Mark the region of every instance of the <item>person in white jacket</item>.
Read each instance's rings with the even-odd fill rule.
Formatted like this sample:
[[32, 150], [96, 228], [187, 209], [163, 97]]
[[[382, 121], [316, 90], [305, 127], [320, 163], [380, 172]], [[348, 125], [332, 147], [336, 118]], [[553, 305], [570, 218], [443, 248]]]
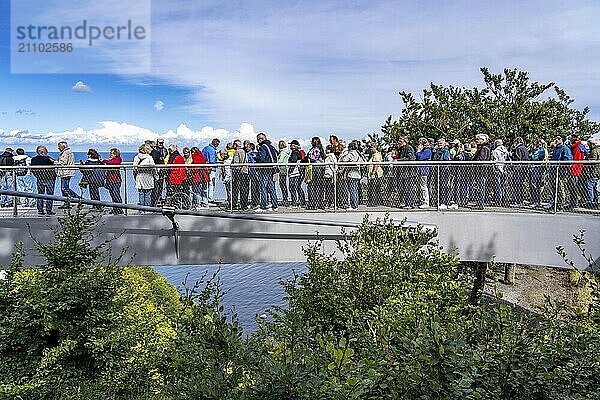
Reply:
[[133, 164], [133, 171], [139, 196], [139, 205], [146, 206], [151, 206], [151, 195], [154, 188], [155, 176], [155, 163], [150, 153], [152, 150], [151, 146], [147, 144], [143, 144], [139, 147], [138, 154], [134, 157]]
[[[74, 156], [66, 141], [60, 141], [57, 145], [60, 154], [56, 164], [60, 166], [64, 166], [64, 168], [58, 168], [57, 175], [60, 179], [62, 196], [67, 197], [76, 198], [80, 197], [70, 187], [70, 180], [75, 174], [75, 161]], [[58, 207], [63, 209], [71, 207], [70, 206], [69, 202], [65, 202], [62, 206]]]

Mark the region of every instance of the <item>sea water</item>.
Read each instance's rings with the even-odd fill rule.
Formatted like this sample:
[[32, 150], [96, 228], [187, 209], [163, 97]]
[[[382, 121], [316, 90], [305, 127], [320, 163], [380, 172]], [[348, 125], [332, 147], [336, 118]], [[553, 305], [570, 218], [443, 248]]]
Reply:
[[181, 290], [187, 275], [187, 286], [193, 286], [194, 282], [204, 278], [205, 281], [218, 271], [218, 273], [224, 294], [222, 301], [225, 310], [234, 310], [237, 314], [240, 323], [246, 333], [256, 330], [257, 326], [255, 317], [264, 313], [273, 306], [287, 306], [284, 299], [285, 291], [279, 282], [293, 279], [294, 273], [299, 274], [306, 272], [306, 263], [263, 263], [241, 264], [195, 265], [161, 266], [154, 267], [156, 271]]

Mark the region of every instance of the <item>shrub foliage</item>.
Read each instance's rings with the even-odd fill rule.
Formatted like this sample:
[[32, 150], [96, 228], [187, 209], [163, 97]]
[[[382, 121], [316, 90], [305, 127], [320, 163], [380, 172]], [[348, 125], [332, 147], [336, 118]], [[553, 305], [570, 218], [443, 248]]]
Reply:
[[185, 287], [180, 295], [150, 268], [117, 267], [119, 261], [106, 262], [107, 243], [94, 246], [93, 221], [81, 213], [63, 219], [52, 243], [38, 245], [47, 262], [35, 268], [23, 268], [24, 251], [18, 248], [4, 280], [0, 281], [0, 397], [31, 399], [65, 398], [226, 399], [600, 399], [600, 330], [596, 318], [564, 309], [563, 304], [549, 304], [537, 314], [518, 313], [498, 296], [473, 303], [473, 278], [454, 256], [441, 251], [433, 231], [411, 230], [388, 219], [373, 221], [367, 219], [340, 244], [337, 255], [324, 254], [320, 242], [305, 247], [309, 271], [285, 283], [287, 307], [273, 308], [266, 319], [260, 317], [258, 330], [245, 337], [235, 315], [223, 309], [218, 275]]

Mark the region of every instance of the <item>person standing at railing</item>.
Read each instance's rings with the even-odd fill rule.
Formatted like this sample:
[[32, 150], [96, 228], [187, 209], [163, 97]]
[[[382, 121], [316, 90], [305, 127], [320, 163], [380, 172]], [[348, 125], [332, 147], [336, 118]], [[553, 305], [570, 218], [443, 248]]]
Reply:
[[493, 149], [491, 152], [491, 160], [496, 162], [493, 167], [493, 172], [495, 196], [495, 205], [498, 207], [505, 207], [507, 206], [505, 185], [507, 172], [507, 165], [504, 163], [510, 159], [510, 154], [507, 148], [503, 144], [503, 139], [495, 139]]
[[239, 164], [247, 164], [247, 155], [245, 149], [243, 148], [241, 140], [237, 139], [233, 142], [234, 153], [232, 157], [232, 202], [231, 206], [235, 209], [245, 211], [248, 207], [249, 181], [249, 170], [247, 165], [236, 165]]
[[[275, 185], [273, 179], [274, 172], [278, 167], [267, 166], [257, 168], [257, 172], [259, 185], [260, 199], [260, 207], [256, 212], [277, 211], [278, 209], [278, 205]], [[262, 164], [266, 163], [273, 164], [277, 164], [277, 152], [267, 137], [265, 133], [262, 132], [257, 135], [257, 141], [260, 147], [257, 153], [254, 157], [257, 164]], [[270, 209], [267, 207], [269, 200], [271, 205]]]
[[[207, 185], [210, 175], [210, 168], [206, 167], [199, 167], [196, 166], [188, 168], [188, 178], [190, 182], [192, 198], [192, 208], [208, 208]], [[198, 147], [195, 146], [190, 149], [190, 164], [206, 164], [206, 159]]]
[[548, 160], [548, 151], [546, 142], [542, 139], [536, 139], [534, 143], [534, 150], [529, 159], [534, 163], [530, 166], [529, 181], [529, 190], [531, 197], [531, 207], [536, 208], [541, 206], [541, 196], [544, 184], [544, 176], [546, 172], [546, 165], [541, 163]]
[[384, 168], [384, 182], [385, 190], [382, 189], [383, 194], [384, 198], [382, 204], [387, 206], [391, 206], [395, 204], [393, 200], [395, 193], [399, 192], [398, 185], [398, 173], [399, 169], [397, 165], [394, 164], [397, 162], [397, 150], [395, 146], [389, 146], [387, 152], [385, 156], [385, 160], [388, 164]]
[[[14, 170], [17, 186], [17, 191], [27, 193], [33, 193], [33, 185], [32, 176], [29, 169], [31, 159], [32, 158], [25, 154], [25, 150], [19, 147], [16, 151], [17, 155], [14, 158], [14, 165], [22, 167]], [[21, 206], [26, 206], [33, 207], [36, 199], [24, 197], [20, 197], [19, 199]]]
[[154, 186], [156, 181], [155, 176], [159, 174], [155, 167], [154, 159], [150, 154], [152, 150], [151, 146], [147, 144], [144, 144], [139, 147], [138, 154], [134, 157], [133, 164], [133, 173], [135, 180], [135, 184], [139, 197], [139, 205], [144, 206], [152, 206], [152, 197]]
[[223, 165], [219, 167], [219, 176], [225, 187], [226, 195], [226, 201], [224, 205], [227, 205], [228, 210], [231, 206], [232, 196], [232, 179], [231, 164], [232, 160], [230, 156], [228, 150], [223, 149], [218, 152], [218, 158]]
[[349, 163], [349, 166], [344, 166], [340, 165], [340, 169], [343, 170], [346, 175], [347, 185], [347, 191], [349, 195], [349, 199], [350, 207], [355, 210], [358, 209], [359, 203], [359, 185], [361, 177], [360, 167], [355, 164], [364, 160], [357, 150], [357, 141], [353, 141], [348, 144], [348, 152], [340, 156], [339, 163]]
[[[31, 159], [31, 166], [46, 166], [49, 168], [36, 168], [32, 169], [32, 173], [36, 179], [37, 189], [37, 193], [53, 196], [54, 194], [56, 178], [56, 170], [54, 167], [54, 160], [48, 156], [48, 149], [44, 146], [41, 145], [36, 148], [37, 155]], [[37, 199], [37, 208], [39, 216], [50, 215], [54, 215], [53, 208], [53, 201], [49, 200]]]
[[587, 202], [586, 207], [594, 209], [597, 209], [599, 205], [599, 191], [598, 186], [600, 182], [600, 138], [590, 138], [588, 142], [590, 149], [587, 159], [596, 163], [592, 164], [587, 164], [584, 168], [584, 176], [586, 180], [587, 198]]
[[[546, 209], [551, 212], [563, 209], [565, 198], [565, 185], [569, 177], [570, 165], [565, 164], [551, 163], [548, 176], [550, 189], [550, 201]], [[565, 135], [555, 136], [554, 147], [551, 157], [551, 161], [569, 161], [573, 159], [570, 148], [564, 143], [567, 140]]]
[[[151, 197], [151, 205], [156, 206], [159, 200], [162, 196], [165, 179], [168, 173], [167, 169], [161, 168], [156, 169], [154, 186], [153, 187]], [[164, 165], [167, 163], [165, 161], [168, 155], [168, 151], [164, 146], [164, 138], [159, 137], [156, 142], [155, 147], [151, 150], [150, 155], [153, 159], [154, 165]]]
[[[453, 188], [455, 189], [455, 199], [457, 207], [465, 207], [468, 203], [471, 193], [471, 189], [473, 182], [473, 176], [472, 165], [465, 165], [461, 164], [456, 166], [453, 168], [454, 174]], [[471, 151], [471, 147], [470, 143], [459, 144], [456, 154], [453, 159], [454, 161], [465, 162], [473, 160], [473, 154]]]
[[[203, 154], [207, 160], [208, 164], [213, 164], [217, 164], [218, 161], [217, 156], [217, 149], [221, 141], [217, 138], [214, 138], [209, 145], [205, 146], [202, 151]], [[208, 194], [209, 203], [215, 204], [214, 193], [215, 189], [217, 168], [215, 165], [214, 165], [210, 167], [211, 169], [210, 178], [208, 184]]]
[[[109, 168], [106, 173], [106, 180], [105, 184], [111, 198], [111, 201], [115, 203], [122, 203], [121, 193], [120, 192], [122, 180], [120, 170], [116, 168]], [[120, 154], [120, 150], [117, 148], [111, 148], [109, 151], [109, 159], [102, 160], [105, 165], [121, 165], [122, 161]], [[124, 214], [123, 209], [116, 207], [114, 207], [110, 214]]]
[[[279, 166], [279, 183], [280, 189], [282, 193], [282, 202], [284, 206], [289, 205], [288, 200], [288, 169], [286, 165]], [[280, 164], [287, 164], [291, 153], [291, 151], [284, 140], [280, 140], [278, 145], [279, 149], [278, 158], [277, 162]]]
[[[583, 164], [579, 163], [573, 163], [570, 168], [569, 173], [569, 178], [567, 183], [569, 194], [569, 201], [568, 208], [571, 209], [578, 207], [580, 201], [578, 201], [580, 193], [583, 193], [581, 177], [583, 169]], [[584, 160], [589, 153], [589, 151], [581, 141], [579, 133], [573, 133], [570, 137], [570, 149], [574, 161], [579, 161]]]
[[383, 205], [382, 190], [383, 168], [381, 164], [383, 160], [382, 154], [379, 150], [376, 142], [373, 141], [369, 144], [371, 156], [369, 160], [369, 164], [367, 167], [367, 207], [373, 207]]
[[[401, 165], [397, 167], [398, 171], [398, 185], [400, 198], [398, 206], [402, 207], [415, 208], [415, 195], [414, 190], [415, 178], [417, 175], [417, 168], [412, 165]], [[400, 137], [398, 140], [397, 160], [401, 162], [411, 162], [416, 160], [416, 156], [414, 148], [408, 143], [408, 139], [405, 137]]]
[[[249, 166], [248, 169], [249, 186], [250, 198], [250, 206], [256, 210], [260, 208], [260, 199], [259, 184], [258, 177], [257, 168], [253, 166]], [[246, 144], [247, 162], [249, 164], [255, 164], [256, 162], [255, 158], [258, 152], [255, 149], [255, 144], [248, 141], [244, 143]]]
[[334, 152], [334, 145], [328, 144], [325, 149], [326, 156], [324, 161], [325, 163], [324, 181], [325, 189], [325, 208], [331, 208], [334, 206], [335, 196], [335, 185], [334, 178], [337, 174], [337, 158]]
[[[7, 147], [4, 152], [4, 153], [0, 155], [0, 185], [3, 190], [14, 190], [13, 183], [13, 169], [2, 169], [3, 166], [12, 167], [14, 164], [13, 148]], [[1, 195], [0, 206], [2, 207], [12, 207], [13, 198], [11, 196]]]
[[291, 204], [291, 208], [305, 207], [306, 205], [305, 195], [302, 187], [302, 183], [304, 179], [304, 169], [300, 165], [301, 161], [303, 157], [300, 151], [300, 143], [296, 140], [292, 140], [290, 143], [291, 152], [288, 161], [289, 164], [295, 164], [289, 167], [288, 173], [289, 177]]
[[168, 165], [170, 165], [167, 180], [167, 196], [172, 196], [176, 193], [185, 193], [186, 189], [185, 184], [187, 175], [185, 166], [176, 166], [179, 165], [184, 165], [185, 161], [179, 152], [176, 144], [171, 144], [168, 149], [169, 154]]
[[[418, 181], [421, 205], [418, 208], [425, 209], [430, 207], [430, 203], [428, 183], [428, 178], [430, 171], [430, 166], [428, 163], [418, 167]], [[427, 138], [420, 138], [417, 146], [416, 159], [418, 161], [423, 161], [430, 162], [433, 155]]]
[[[106, 170], [99, 168], [92, 168], [88, 169], [82, 168], [81, 171], [83, 176], [80, 184], [82, 187], [89, 186], [90, 200], [100, 201], [99, 188], [105, 185], [106, 177]], [[95, 166], [99, 165], [103, 165], [98, 152], [94, 149], [89, 149], [87, 153], [87, 160], [82, 164]], [[103, 208], [97, 204], [92, 207], [93, 210], [100, 210]]]
[[324, 208], [324, 192], [326, 189], [324, 186], [324, 168], [323, 166], [325, 154], [319, 137], [313, 137], [311, 140], [311, 147], [303, 161], [311, 164], [308, 168], [312, 168], [312, 178], [308, 184], [308, 203], [307, 210], [314, 210], [318, 208]]
[[448, 208], [449, 203], [451, 178], [449, 161], [451, 160], [451, 156], [444, 138], [439, 138], [432, 158], [435, 161], [440, 162], [440, 164], [434, 166], [431, 176], [432, 180], [433, 197], [432, 199], [433, 203], [437, 205], [440, 210], [444, 210]]
[[511, 147], [511, 160], [514, 161], [519, 162], [519, 164], [510, 164], [510, 170], [511, 174], [512, 206], [524, 206], [524, 196], [525, 190], [524, 185], [527, 180], [527, 173], [528, 171], [526, 163], [529, 159], [529, 153], [525, 145], [525, 143], [522, 137], [516, 137]]
[[[474, 181], [476, 193], [476, 202], [475, 209], [483, 210], [486, 196], [486, 187], [489, 176], [491, 175], [489, 169], [486, 165], [482, 165], [474, 171], [475, 180]], [[489, 138], [487, 134], [476, 134], [475, 141], [477, 148], [472, 161], [491, 161], [491, 152], [489, 144]]]
[[[66, 141], [62, 141], [57, 144], [60, 154], [56, 164], [60, 166], [57, 171], [57, 175], [60, 179], [62, 196], [74, 198], [79, 198], [80, 196], [75, 193], [70, 187], [70, 180], [75, 174], [75, 161], [74, 156]], [[71, 207], [67, 200], [63, 205], [58, 207], [60, 209], [67, 209]]]

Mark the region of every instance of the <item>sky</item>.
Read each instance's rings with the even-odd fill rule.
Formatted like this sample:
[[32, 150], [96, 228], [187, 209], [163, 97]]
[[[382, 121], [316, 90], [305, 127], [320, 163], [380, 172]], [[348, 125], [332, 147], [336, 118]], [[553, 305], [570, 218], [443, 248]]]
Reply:
[[388, 115], [398, 116], [402, 106], [398, 91], [420, 92], [431, 83], [470, 87], [483, 85], [479, 67], [486, 66], [496, 73], [507, 67], [528, 71], [532, 81], [554, 82], [575, 99], [575, 108], [591, 107], [590, 118], [600, 121], [600, 1], [520, 1], [287, 1], [168, 1], [134, 0], [126, 3], [130, 9], [119, 13], [146, 27], [146, 36], [139, 48], [126, 41], [100, 41], [92, 46], [79, 47], [71, 54], [40, 56], [33, 54], [16, 66], [14, 48], [17, 23], [51, 21], [74, 24], [85, 18], [102, 26], [117, 23], [110, 14], [123, 5], [115, 0], [92, 1], [82, 0], [60, 1], [0, 0], [0, 144], [32, 149], [38, 144], [54, 145], [58, 140], [68, 140], [74, 149], [121, 147], [134, 150], [142, 140], [163, 136], [169, 142], [184, 145], [206, 145], [214, 136], [226, 140], [252, 138], [262, 130], [274, 139], [304, 139], [335, 134], [345, 139], [364, 137], [367, 133], [378, 132]]

